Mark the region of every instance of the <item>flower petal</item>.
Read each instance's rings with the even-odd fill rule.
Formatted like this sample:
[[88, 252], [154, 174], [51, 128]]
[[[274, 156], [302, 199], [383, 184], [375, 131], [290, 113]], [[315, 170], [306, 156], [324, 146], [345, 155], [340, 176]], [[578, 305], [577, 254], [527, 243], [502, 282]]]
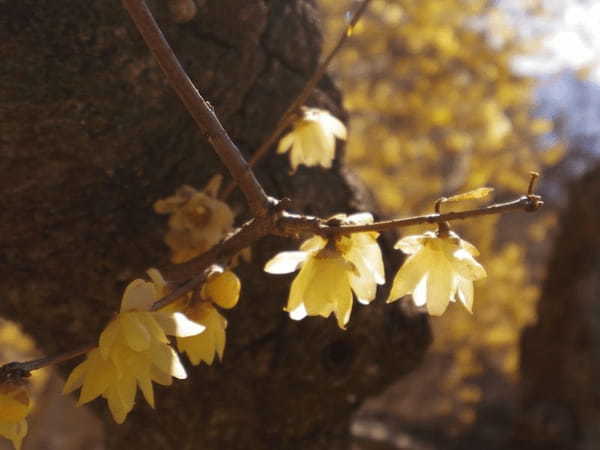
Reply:
[[410, 235], [412, 236], [407, 236], [397, 241], [393, 248], [398, 249], [407, 254], [414, 254], [418, 252], [423, 246], [423, 241], [424, 239], [422, 235]]
[[427, 307], [429, 314], [437, 316], [442, 315], [445, 311], [451, 299], [453, 283], [453, 272], [449, 264], [440, 263], [431, 269], [428, 275], [427, 284]]
[[154, 318], [160, 327], [164, 330], [165, 334], [180, 337], [187, 337], [199, 334], [205, 330], [205, 326], [189, 319], [183, 313], [177, 312], [173, 313], [161, 312], [160, 311], [153, 314]]
[[468, 311], [472, 314], [473, 298], [474, 297], [473, 290], [473, 281], [460, 277], [459, 278], [457, 290], [457, 294], [460, 300]]
[[459, 273], [463, 277], [469, 280], [477, 280], [485, 278], [487, 275], [485, 270], [482, 265], [478, 263], [468, 251], [464, 249], [459, 249], [453, 253], [451, 262], [453, 270]]
[[285, 252], [280, 252], [265, 264], [264, 271], [273, 274], [287, 274], [296, 271], [299, 265], [306, 260], [308, 254], [304, 251], [287, 251]]
[[123, 295], [120, 312], [135, 311], [133, 310], [142, 311], [146, 311], [150, 309], [155, 300], [155, 289], [153, 284], [140, 279], [136, 279], [127, 286]]

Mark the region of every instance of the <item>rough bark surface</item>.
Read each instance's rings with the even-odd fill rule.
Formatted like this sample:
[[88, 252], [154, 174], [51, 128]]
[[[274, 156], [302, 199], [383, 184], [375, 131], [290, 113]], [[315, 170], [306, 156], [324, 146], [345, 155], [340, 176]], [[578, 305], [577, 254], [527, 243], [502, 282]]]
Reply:
[[571, 187], [568, 204], [562, 215], [559, 234], [556, 240], [538, 308], [538, 322], [525, 331], [522, 337], [521, 374], [521, 412], [515, 437], [518, 444], [527, 449], [561, 450], [565, 449], [590, 450], [598, 448], [600, 436], [600, 347], [600, 235], [598, 226], [600, 221], [600, 166], [590, 172]]
[[[167, 84], [119, 1], [24, 0], [0, 2], [0, 154], [2, 218], [0, 225], [0, 315], [19, 322], [36, 339], [44, 353], [53, 354], [93, 341], [118, 307], [123, 287], [150, 266], [166, 266], [169, 254], [162, 241], [166, 221], [152, 212], [152, 203], [186, 183], [200, 188], [222, 167]], [[356, 307], [348, 331], [340, 331], [333, 320], [311, 319], [292, 323], [282, 311], [291, 277], [273, 277], [260, 272], [265, 260], [276, 251], [296, 244], [267, 238], [255, 248], [253, 263], [239, 267], [244, 292], [239, 306], [229, 314], [228, 344], [223, 365], [190, 369], [190, 378], [167, 389], [158, 388], [156, 412], [140, 400], [124, 425], [114, 426], [101, 400], [97, 411], [105, 420], [108, 449], [346, 449], [349, 417], [363, 399], [381, 390], [417, 365], [430, 339], [426, 318], [401, 303], [384, 306], [380, 300], [368, 308]], [[181, 62], [243, 151], [249, 153], [263, 140], [317, 65], [321, 42], [316, 6], [312, 0], [206, 0], [195, 19], [185, 25], [172, 22], [163, 1], [150, 3]], [[285, 157], [269, 156], [257, 173], [271, 195], [293, 197], [297, 210], [321, 215], [370, 207], [358, 184], [350, 179], [339, 163], [330, 171], [302, 168], [292, 177]], [[310, 103], [325, 107], [344, 118], [340, 96], [331, 82], [325, 78]], [[241, 221], [245, 213], [240, 195], [232, 197]], [[400, 261], [385, 248], [394, 270]]]

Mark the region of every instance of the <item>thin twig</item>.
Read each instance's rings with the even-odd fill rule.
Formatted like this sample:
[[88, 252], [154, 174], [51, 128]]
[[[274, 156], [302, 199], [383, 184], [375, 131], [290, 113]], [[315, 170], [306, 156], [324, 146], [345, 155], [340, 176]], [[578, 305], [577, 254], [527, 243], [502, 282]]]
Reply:
[[385, 231], [405, 227], [423, 224], [433, 224], [487, 215], [502, 214], [510, 211], [521, 210], [530, 212], [538, 209], [544, 204], [539, 195], [527, 195], [511, 201], [468, 210], [458, 211], [441, 214], [437, 213], [412, 217], [382, 221], [361, 225], [343, 225], [333, 226], [318, 218], [289, 214], [284, 214], [278, 225], [282, 235], [294, 236], [300, 233], [310, 233], [326, 236], [373, 231]]
[[146, 44], [158, 62], [169, 82], [228, 170], [233, 178], [239, 185], [247, 201], [251, 212], [256, 216], [267, 215], [269, 208], [269, 198], [256, 178], [250, 167], [219, 121], [214, 112], [198, 91], [169, 45], [144, 0], [122, 0], [124, 6], [128, 12], [142, 36]]
[[[12, 362], [0, 367], [0, 373], [5, 377], [11, 374], [19, 374], [19, 377], [27, 377], [31, 371], [37, 370], [51, 365], [55, 365], [73, 359], [90, 351], [97, 345], [93, 344], [89, 344], [78, 349], [62, 353], [54, 356], [41, 358], [23, 362]], [[3, 376], [0, 376], [0, 383], [2, 380]]]
[[[341, 48], [348, 38], [352, 29], [358, 22], [361, 17], [368, 7], [371, 0], [364, 0], [354, 13], [347, 26], [345, 27], [336, 44], [331, 50], [305, 85], [303, 89], [288, 108], [283, 115], [277, 124], [273, 132], [264, 140], [260, 146], [252, 156], [249, 161], [250, 167], [255, 167], [260, 159], [265, 156], [271, 147], [291, 123], [297, 111], [306, 101], [313, 91], [319, 81], [320, 81], [334, 57]], [[223, 190], [222, 199], [227, 199], [237, 184], [235, 179]]]

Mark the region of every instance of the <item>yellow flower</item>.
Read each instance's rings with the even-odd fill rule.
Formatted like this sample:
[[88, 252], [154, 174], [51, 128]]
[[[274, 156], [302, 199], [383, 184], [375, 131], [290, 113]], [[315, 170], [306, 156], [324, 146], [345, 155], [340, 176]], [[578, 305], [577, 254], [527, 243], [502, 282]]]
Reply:
[[[281, 252], [266, 263], [264, 270], [269, 273], [282, 274], [293, 272], [301, 265], [300, 272], [292, 283], [286, 309], [293, 320], [300, 320], [309, 315], [327, 317], [333, 312], [336, 316], [339, 327], [344, 329], [349, 320], [352, 307], [352, 291], [360, 303], [367, 304], [376, 297], [376, 285], [385, 283], [383, 263], [380, 249], [377, 243], [378, 232], [362, 232], [339, 236], [330, 240], [317, 236], [312, 237], [302, 244], [299, 251]], [[372, 223], [373, 219], [369, 212], [348, 217], [343, 215], [335, 216], [344, 224], [363, 224]]]
[[128, 285], [123, 296], [120, 313], [114, 318], [100, 335], [99, 346], [88, 353], [85, 361], [76, 367], [71, 373], [62, 392], [69, 393], [81, 387], [81, 392], [78, 404], [84, 404], [101, 395], [107, 399], [114, 421], [122, 423], [134, 405], [138, 385], [147, 401], [154, 408], [154, 397], [152, 381], [165, 385], [171, 385], [171, 377], [184, 379], [188, 376], [177, 355], [169, 343], [167, 335], [182, 337], [195, 335], [204, 331], [205, 327], [188, 319], [183, 313], [162, 311], [155, 312], [149, 311], [152, 304], [164, 294], [164, 287], [138, 279]]
[[215, 266], [201, 290], [200, 294], [201, 300], [194, 303], [184, 310], [189, 319], [203, 325], [207, 328], [203, 333], [189, 337], [177, 338], [177, 344], [180, 351], [186, 353], [193, 365], [198, 365], [202, 361], [210, 365], [212, 364], [216, 354], [222, 361], [226, 340], [226, 333], [227, 321], [217, 310], [213, 305], [213, 303], [223, 308], [229, 309], [234, 307], [238, 302], [241, 285], [239, 280], [234, 273]]
[[319, 109], [302, 107], [302, 117], [293, 125], [293, 130], [281, 139], [278, 146], [278, 153], [284, 153], [291, 149], [290, 156], [290, 163], [294, 172], [300, 163], [309, 166], [321, 165], [326, 168], [330, 168], [335, 155], [335, 138], [346, 140], [346, 129], [343, 123], [326, 111]]
[[232, 230], [234, 217], [233, 213], [227, 204], [217, 198], [222, 176], [216, 175], [209, 182], [203, 191], [198, 191], [192, 187], [185, 185], [178, 189], [175, 195], [158, 201], [154, 205], [155, 211], [160, 214], [170, 214], [169, 229], [165, 237], [165, 241], [172, 251], [171, 261], [175, 263], [183, 263], [205, 252], [221, 240], [226, 234]]
[[486, 277], [485, 269], [473, 258], [480, 253], [473, 245], [461, 239], [453, 232], [449, 232], [447, 236], [440, 236], [430, 231], [424, 234], [405, 237], [396, 243], [395, 248], [401, 250], [409, 255], [395, 277], [389, 297], [387, 301], [392, 302], [405, 295], [412, 294], [416, 306], [426, 305], [430, 315], [442, 315], [450, 302], [458, 298], [468, 310], [472, 313], [473, 295], [473, 281], [481, 279]]
[[22, 382], [5, 382], [0, 385], [0, 435], [12, 441], [16, 450], [21, 448], [22, 441], [27, 433], [28, 429], [26, 418], [31, 408], [31, 404], [26, 385]]

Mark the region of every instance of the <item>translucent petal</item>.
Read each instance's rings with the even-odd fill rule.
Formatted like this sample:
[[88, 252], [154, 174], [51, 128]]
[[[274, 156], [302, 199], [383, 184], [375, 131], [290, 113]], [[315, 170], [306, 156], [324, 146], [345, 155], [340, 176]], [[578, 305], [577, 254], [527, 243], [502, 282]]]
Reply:
[[[420, 281], [424, 278], [429, 269], [428, 264], [427, 250], [423, 249], [422, 251], [408, 257], [398, 271], [393, 281], [391, 290], [387, 302], [389, 303], [398, 299], [412, 292]], [[416, 304], [417, 300], [413, 294]]]
[[304, 252], [309, 252], [319, 250], [325, 247], [328, 241], [320, 236], [314, 236], [301, 243], [300, 250]]
[[140, 279], [137, 279], [133, 281], [126, 287], [121, 304], [121, 312], [132, 311], [136, 310], [141, 311], [149, 310], [155, 300], [155, 292], [153, 284]]
[[93, 400], [104, 393], [108, 386], [111, 379], [112, 372], [106, 368], [106, 366], [91, 365], [85, 376], [82, 386], [80, 396], [78, 403], [79, 406]]
[[284, 136], [279, 142], [277, 150], [277, 153], [284, 153], [288, 151], [294, 144], [295, 139], [294, 132], [292, 131]]
[[413, 301], [417, 307], [423, 307], [427, 302], [427, 282], [429, 274], [430, 273], [426, 273], [420, 280], [415, 287], [412, 294]]
[[[156, 366], [152, 366], [150, 370], [150, 374], [152, 381], [165, 386], [168, 386], [172, 384], [172, 377], [168, 374], [160, 370]], [[188, 339], [186, 338], [177, 338], [180, 339]]]
[[479, 256], [480, 253], [476, 247], [472, 244], [464, 240], [461, 240], [461, 246], [470, 253], [473, 257]]
[[407, 236], [397, 241], [394, 247], [409, 255], [417, 253], [423, 246], [423, 235], [410, 235], [412, 236]]
[[99, 339], [99, 348], [102, 355], [106, 360], [114, 344], [120, 336], [120, 325], [118, 320], [112, 320], [105, 329], [101, 332]]
[[118, 392], [117, 386], [111, 386], [104, 395], [107, 400], [110, 411], [112, 416], [116, 423], [121, 424], [125, 421], [127, 415], [131, 409], [128, 409]]
[[474, 297], [473, 290], [473, 282], [462, 277], [459, 277], [457, 292], [458, 297], [468, 311], [472, 314], [473, 298]]
[[478, 280], [486, 277], [487, 275], [485, 270], [482, 265], [478, 263], [468, 251], [464, 249], [459, 249], [453, 253], [453, 257], [451, 262], [453, 270], [459, 273], [463, 277], [469, 280]]
[[300, 305], [304, 303], [305, 295], [308, 288], [310, 287], [313, 280], [318, 275], [315, 270], [314, 258], [310, 258], [302, 267], [299, 273], [292, 282], [287, 306], [285, 310], [289, 312], [296, 310]]
[[385, 279], [384, 268], [382, 256], [380, 248], [376, 240], [368, 233], [356, 233], [352, 235], [352, 247], [348, 253], [343, 255], [348, 259], [358, 268], [361, 276], [367, 276], [373, 280], [376, 284], [385, 284]]
[[205, 326], [189, 319], [182, 313], [178, 312], [173, 313], [159, 312], [154, 313], [154, 318], [161, 328], [164, 330], [165, 334], [180, 337], [187, 337], [199, 334], [205, 330]]
[[279, 253], [266, 263], [264, 270], [265, 272], [273, 274], [287, 274], [296, 271], [299, 265], [304, 262], [308, 255], [308, 253], [304, 251], [288, 251]]
[[154, 340], [164, 343], [168, 343], [168, 339], [165, 334], [164, 330], [162, 328], [158, 323], [155, 318], [156, 314], [160, 315], [162, 313], [150, 312], [141, 312], [137, 314], [140, 321], [146, 328]]
[[289, 310], [289, 317], [294, 320], [298, 321], [304, 319], [308, 314], [305, 307], [303, 303], [300, 303], [295, 309], [291, 310]]
[[337, 300], [335, 312], [338, 325], [341, 329], [345, 329], [350, 317], [352, 308], [352, 295], [349, 288], [343, 292]]
[[326, 114], [321, 120], [322, 120], [324, 126], [327, 130], [338, 138], [344, 140], [347, 138], [347, 132], [346, 128], [343, 123], [334, 116], [330, 114]]
[[372, 279], [364, 277], [360, 277], [353, 274], [349, 276], [350, 285], [353, 291], [356, 296], [358, 301], [363, 304], [368, 304], [375, 298], [376, 292], [376, 283]]
[[151, 337], [149, 332], [139, 319], [139, 313], [131, 312], [120, 313], [118, 320], [120, 324], [120, 329], [124, 336], [126, 341], [130, 348], [136, 351], [143, 351], [150, 348]]
[[68, 394], [72, 392], [82, 386], [84, 379], [86, 373], [88, 369], [88, 359], [87, 359], [81, 363], [74, 368], [67, 379], [63, 388], [62, 394]]
[[153, 408], [155, 408], [153, 386], [150, 378], [150, 374], [146, 377], [138, 377], [137, 382], [148, 404]]
[[171, 347], [167, 345], [161, 345], [153, 348], [152, 355], [152, 362], [156, 365], [158, 369], [176, 378], [181, 379], [187, 378], [187, 374], [177, 355]]
[[451, 299], [453, 283], [453, 272], [449, 264], [440, 262], [436, 266], [432, 267], [428, 274], [427, 285], [427, 307], [429, 314], [437, 316], [442, 315], [445, 311]]

